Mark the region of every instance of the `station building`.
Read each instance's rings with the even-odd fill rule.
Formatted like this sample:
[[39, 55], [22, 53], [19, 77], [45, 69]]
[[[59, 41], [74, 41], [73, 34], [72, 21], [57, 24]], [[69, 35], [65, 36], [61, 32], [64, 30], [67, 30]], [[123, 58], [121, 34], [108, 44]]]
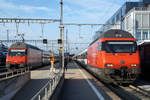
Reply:
[[105, 24], [107, 25], [102, 26], [99, 31], [95, 33], [94, 39], [96, 39], [99, 35], [101, 32], [106, 31], [109, 29], [122, 29], [127, 31], [131, 33], [132, 33], [132, 35], [136, 38], [137, 42], [142, 42], [144, 40], [150, 40], [150, 0], [141, 0], [138, 2], [127, 2], [111, 17]]

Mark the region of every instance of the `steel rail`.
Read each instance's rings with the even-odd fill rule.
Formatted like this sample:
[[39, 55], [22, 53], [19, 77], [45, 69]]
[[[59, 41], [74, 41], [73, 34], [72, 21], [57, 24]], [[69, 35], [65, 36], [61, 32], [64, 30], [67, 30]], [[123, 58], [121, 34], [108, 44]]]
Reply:
[[[120, 89], [123, 89], [119, 91], [121, 92], [122, 91], [126, 91], [126, 94], [131, 95], [130, 98], [135, 97], [135, 99], [139, 100], [144, 99], [148, 100], [147, 99], [149, 100], [150, 99], [150, 95], [149, 92], [141, 88], [136, 86], [133, 84], [134, 85], [130, 85], [126, 87], [127, 86], [119, 86]], [[128, 99], [127, 98], [127, 100], [128, 100]]]
[[142, 94], [150, 98], [150, 92], [147, 91], [137, 86], [131, 85], [129, 85], [129, 87]]

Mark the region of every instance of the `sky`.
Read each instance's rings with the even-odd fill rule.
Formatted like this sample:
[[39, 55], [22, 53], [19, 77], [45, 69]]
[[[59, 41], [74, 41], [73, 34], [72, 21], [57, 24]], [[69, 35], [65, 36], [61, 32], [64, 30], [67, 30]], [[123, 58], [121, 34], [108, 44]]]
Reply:
[[[104, 24], [121, 6], [127, 1], [140, 1], [138, 0], [62, 0], [64, 1], [63, 12], [64, 10], [63, 17], [63, 22], [66, 23], [87, 23], [100, 24]], [[3, 18], [44, 18], [55, 19], [59, 19], [60, 9], [59, 0], [0, 0], [0, 17]], [[59, 28], [59, 23], [51, 23], [49, 24], [44, 24], [44, 28], [40, 27], [43, 25], [39, 24], [19, 24], [18, 27], [18, 33], [21, 34], [25, 34], [25, 39], [41, 39], [46, 38], [50, 40], [56, 40], [60, 37]], [[99, 26], [93, 26], [95, 27], [87, 26], [78, 27], [80, 26], [66, 26], [64, 30], [65, 34], [67, 29], [68, 30], [68, 34], [69, 42], [72, 43], [77, 43], [75, 42], [82, 43], [90, 43], [95, 32], [96, 31], [101, 27]], [[21, 37], [16, 37], [16, 24], [14, 23], [12, 24], [0, 24], [0, 40], [5, 39], [7, 39], [7, 30], [9, 30], [9, 39], [18, 39]], [[87, 45], [79, 45], [81, 46], [75, 45], [69, 48], [74, 48], [78, 47], [79, 49], [80, 47], [83, 49], [87, 47]], [[43, 28], [43, 32], [42, 34], [42, 30]]]

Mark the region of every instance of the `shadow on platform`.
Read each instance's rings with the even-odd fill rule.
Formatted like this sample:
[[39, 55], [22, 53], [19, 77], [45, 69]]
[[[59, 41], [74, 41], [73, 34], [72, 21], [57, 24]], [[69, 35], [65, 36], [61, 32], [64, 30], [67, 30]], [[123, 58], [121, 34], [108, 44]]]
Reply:
[[[59, 96], [59, 99], [57, 100], [99, 100], [95, 93], [93, 91], [89, 84], [87, 83], [86, 79], [74, 79], [74, 77], [70, 77], [69, 79], [65, 79], [64, 84], [64, 85]], [[96, 84], [91, 81], [94, 81], [90, 79], [88, 80], [93, 83], [94, 86]], [[107, 95], [103, 92], [100, 92], [104, 95]]]
[[50, 80], [48, 79], [31, 79], [18, 93], [14, 96], [12, 100], [30, 100], [43, 86]]

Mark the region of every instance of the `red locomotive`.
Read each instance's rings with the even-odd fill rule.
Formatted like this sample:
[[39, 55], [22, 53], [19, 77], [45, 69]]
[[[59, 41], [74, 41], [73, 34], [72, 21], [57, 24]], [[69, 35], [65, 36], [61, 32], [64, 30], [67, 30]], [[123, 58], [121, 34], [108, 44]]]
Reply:
[[140, 73], [140, 63], [139, 52], [137, 48], [136, 40], [135, 39], [131, 34], [127, 32], [122, 30], [118, 30], [112, 29], [113, 30], [109, 30], [101, 34], [96, 40], [92, 42], [88, 48], [86, 53], [83, 53], [85, 58], [85, 54], [87, 54], [87, 60], [83, 60], [86, 61], [87, 61], [87, 66], [85, 67], [98, 77], [106, 82], [111, 83], [120, 83], [118, 84], [127, 83], [131, 83], [136, 80], [137, 77]]
[[8, 47], [8, 52], [6, 60], [6, 66], [8, 69], [13, 68], [27, 67], [27, 66], [31, 68], [37, 66], [41, 66], [43, 62], [42, 61], [42, 50], [41, 50], [38, 48], [34, 46], [21, 42], [17, 42], [17, 43], [11, 45], [9, 49]]

